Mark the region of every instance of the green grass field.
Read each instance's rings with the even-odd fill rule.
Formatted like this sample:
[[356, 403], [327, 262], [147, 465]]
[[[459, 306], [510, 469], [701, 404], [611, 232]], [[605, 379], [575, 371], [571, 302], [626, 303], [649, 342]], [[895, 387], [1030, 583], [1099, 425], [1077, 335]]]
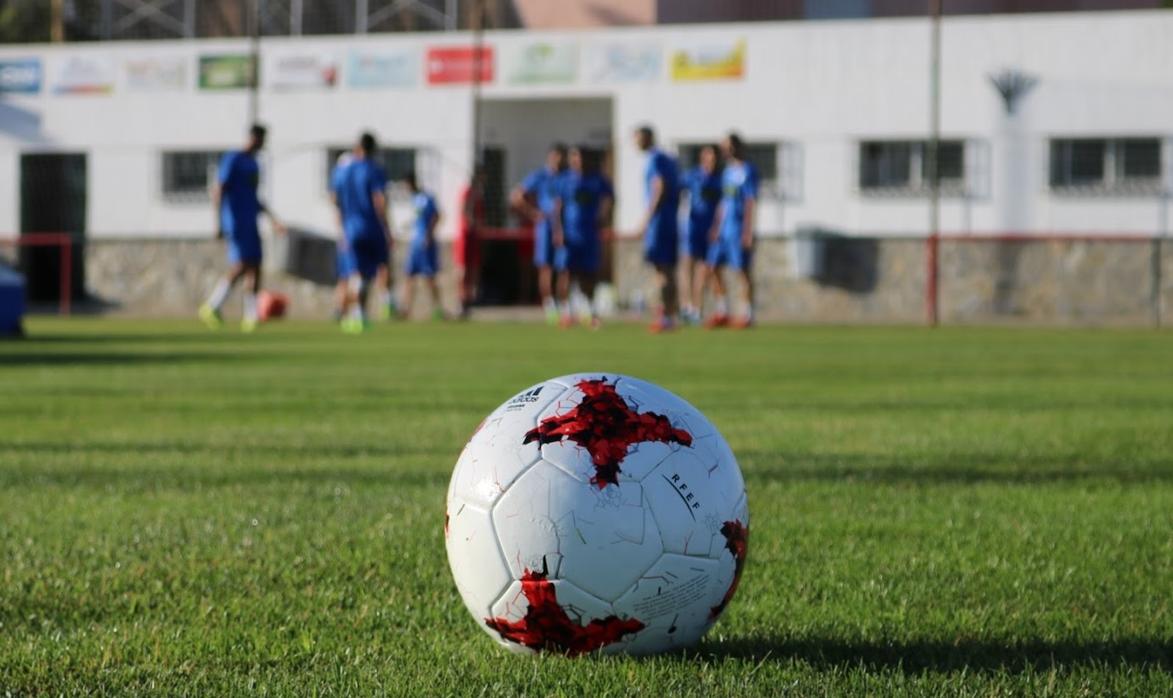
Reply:
[[[1173, 682], [1173, 334], [1142, 331], [765, 328], [742, 334], [693, 332], [651, 338], [635, 326], [563, 333], [526, 325], [386, 325], [363, 337], [343, 337], [327, 325], [277, 325], [253, 336], [204, 332], [193, 323], [35, 320], [26, 341], [0, 343], [0, 694], [593, 695], [1172, 695]], [[753, 534], [745, 577], [730, 610], [696, 652], [648, 659], [516, 657], [497, 648], [461, 606], [448, 571], [442, 531], [446, 482], [464, 440], [490, 408], [539, 379], [584, 370], [624, 371], [662, 384], [706, 411], [737, 452], [749, 489]]]

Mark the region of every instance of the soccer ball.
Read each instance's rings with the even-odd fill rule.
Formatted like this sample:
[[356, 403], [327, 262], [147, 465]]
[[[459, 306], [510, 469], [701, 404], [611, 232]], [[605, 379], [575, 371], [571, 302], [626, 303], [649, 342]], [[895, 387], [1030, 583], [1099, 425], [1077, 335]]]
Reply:
[[648, 654], [694, 645], [715, 622], [733, 597], [746, 559], [749, 517], [744, 483], [732, 451], [711, 423], [686, 401], [648, 382], [612, 374], [579, 374], [552, 379], [528, 388], [493, 411], [479, 426], [459, 457], [448, 491], [445, 532], [449, 561], [461, 598], [480, 626], [501, 644], [518, 652], [550, 651], [574, 656], [590, 652]]

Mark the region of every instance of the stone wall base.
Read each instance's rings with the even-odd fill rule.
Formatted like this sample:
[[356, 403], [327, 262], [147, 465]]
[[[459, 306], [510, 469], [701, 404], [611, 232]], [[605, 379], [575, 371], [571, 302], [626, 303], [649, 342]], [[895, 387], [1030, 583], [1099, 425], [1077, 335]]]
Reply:
[[[940, 245], [940, 319], [945, 324], [1149, 325], [1152, 321], [1153, 246], [1150, 242], [1059, 240], [997, 242], [945, 240]], [[762, 239], [755, 252], [754, 275], [758, 317], [764, 322], [918, 324], [925, 322], [926, 245], [922, 239], [836, 239], [826, 250], [824, 270], [818, 279], [800, 278], [795, 271], [796, 242], [789, 239]], [[87, 290], [111, 313], [141, 316], [184, 316], [192, 314], [225, 269], [223, 243], [210, 240], [92, 240], [86, 247]], [[652, 277], [642, 258], [639, 240], [617, 240], [614, 249], [615, 294], [621, 309], [642, 306], [652, 297]], [[333, 307], [332, 289], [272, 271], [266, 275], [265, 286], [291, 296], [290, 315], [295, 318], [326, 318]], [[1173, 241], [1165, 242], [1160, 259], [1162, 324], [1173, 324]], [[444, 246], [440, 282], [447, 309], [456, 307], [450, 247]], [[397, 288], [402, 291], [401, 259], [404, 245], [396, 245]], [[420, 294], [419, 314], [431, 312], [425, 294]], [[232, 300], [228, 315], [238, 315], [240, 304]]]

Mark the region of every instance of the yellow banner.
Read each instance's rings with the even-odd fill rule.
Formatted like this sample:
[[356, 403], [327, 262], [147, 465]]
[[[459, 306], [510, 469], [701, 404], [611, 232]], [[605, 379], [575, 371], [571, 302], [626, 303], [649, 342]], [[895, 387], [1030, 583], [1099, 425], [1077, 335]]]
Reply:
[[746, 40], [741, 40], [731, 46], [690, 48], [677, 50], [672, 54], [671, 72], [673, 81], [736, 80], [744, 78], [746, 59]]

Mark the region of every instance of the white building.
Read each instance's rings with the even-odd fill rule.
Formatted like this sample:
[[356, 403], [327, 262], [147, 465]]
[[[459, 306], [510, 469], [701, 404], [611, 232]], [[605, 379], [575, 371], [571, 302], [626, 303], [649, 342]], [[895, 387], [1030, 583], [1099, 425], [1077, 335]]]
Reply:
[[[917, 18], [739, 24], [550, 32], [508, 31], [487, 33], [482, 131], [490, 164], [506, 189], [539, 163], [552, 140], [589, 143], [614, 152], [618, 229], [631, 229], [642, 214], [642, 163], [628, 136], [639, 123], [654, 123], [665, 146], [682, 152], [736, 128], [750, 143], [767, 180], [759, 227], [763, 236], [787, 235], [808, 224], [864, 235], [924, 235], [930, 227], [922, 162], [930, 115], [929, 20]], [[1158, 11], [953, 17], [944, 21], [942, 81], [942, 229], [948, 233], [1077, 233], [1147, 235], [1169, 231], [1168, 192], [1173, 185], [1173, 12]], [[214, 229], [207, 200], [207, 155], [237, 146], [244, 136], [249, 97], [239, 86], [236, 58], [249, 50], [245, 40], [190, 40], [170, 42], [0, 46], [0, 236], [13, 237], [53, 211], [78, 205], [21, 176], [38, 167], [58, 167], [37, 154], [80, 154], [71, 167], [84, 167], [84, 230], [87, 238], [204, 238]], [[470, 169], [473, 113], [468, 33], [264, 39], [258, 117], [270, 127], [270, 147], [264, 163], [263, 190], [274, 209], [290, 222], [329, 231], [333, 220], [324, 182], [333, 153], [368, 128], [395, 150], [396, 169], [414, 166], [450, 212]], [[991, 77], [1014, 73], [1032, 83], [1010, 114]], [[448, 216], [443, 235], [450, 235], [456, 216]]]

